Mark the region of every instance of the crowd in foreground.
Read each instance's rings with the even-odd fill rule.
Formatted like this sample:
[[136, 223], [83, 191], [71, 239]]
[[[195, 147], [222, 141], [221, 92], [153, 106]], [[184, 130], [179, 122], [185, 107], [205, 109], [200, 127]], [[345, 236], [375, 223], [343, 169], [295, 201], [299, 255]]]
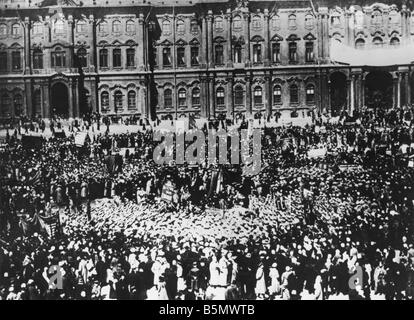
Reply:
[[[262, 153], [263, 169], [256, 177], [242, 177], [241, 169], [233, 166], [158, 166], [152, 160], [152, 132], [114, 135], [97, 135], [88, 146], [77, 147], [73, 138], [51, 138], [38, 150], [24, 149], [14, 133], [1, 153], [1, 200], [0, 299], [15, 300], [55, 299], [218, 300], [257, 299], [261, 300], [326, 299], [414, 299], [413, 185], [414, 171], [410, 163], [414, 133], [412, 124], [413, 109], [401, 108], [382, 113], [367, 110], [353, 118], [351, 123], [325, 124], [319, 123], [303, 128], [281, 128], [263, 129]], [[52, 216], [57, 210], [60, 216], [61, 232], [50, 238], [35, 221]], [[111, 160], [110, 152], [124, 147], [135, 150], [118, 162]], [[169, 201], [162, 200], [163, 187], [169, 180], [175, 189]], [[312, 157], [312, 149], [325, 149], [323, 157]]]

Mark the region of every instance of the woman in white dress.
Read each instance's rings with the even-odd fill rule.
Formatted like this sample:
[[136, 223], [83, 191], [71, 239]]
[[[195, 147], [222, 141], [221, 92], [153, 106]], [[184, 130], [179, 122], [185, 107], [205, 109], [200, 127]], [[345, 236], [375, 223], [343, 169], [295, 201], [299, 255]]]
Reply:
[[266, 288], [265, 275], [263, 263], [260, 263], [258, 268], [256, 272], [256, 286], [255, 290], [257, 297], [261, 297], [265, 295], [266, 293]]
[[273, 263], [269, 271], [269, 277], [271, 280], [271, 284], [269, 288], [269, 294], [273, 296], [278, 295], [280, 292], [280, 283], [279, 276], [280, 278], [279, 272], [277, 268], [277, 262]]

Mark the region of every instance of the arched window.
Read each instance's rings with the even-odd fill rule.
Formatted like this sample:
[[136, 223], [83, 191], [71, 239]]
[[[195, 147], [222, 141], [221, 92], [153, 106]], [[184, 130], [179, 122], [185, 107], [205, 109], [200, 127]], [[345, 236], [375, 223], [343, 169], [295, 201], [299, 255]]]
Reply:
[[218, 32], [222, 32], [224, 29], [223, 18], [221, 17], [216, 17], [215, 20], [214, 24], [215, 28], [215, 31]]
[[33, 68], [36, 69], [43, 69], [43, 53], [41, 49], [35, 49], [33, 53]]
[[224, 58], [223, 45], [219, 44], [216, 44], [215, 47], [215, 64], [218, 65], [223, 65], [224, 63]]
[[292, 14], [291, 14], [288, 19], [288, 25], [289, 29], [296, 29], [297, 25], [296, 27], [296, 15]]
[[290, 103], [294, 104], [299, 102], [298, 90], [298, 86], [296, 84], [292, 84], [290, 87]]
[[113, 49], [113, 67], [116, 68], [121, 68], [122, 66], [122, 52], [120, 48], [115, 48], [117, 49]]
[[164, 92], [164, 104], [166, 108], [171, 108], [173, 106], [172, 95], [172, 90], [170, 89], [165, 89]]
[[190, 26], [190, 30], [193, 35], [199, 34], [198, 33], [198, 29], [199, 31], [198, 24], [197, 20], [192, 20]]
[[11, 99], [9, 95], [7, 94], [3, 94], [1, 97], [1, 115], [4, 117], [6, 117], [10, 115], [11, 109]]
[[372, 15], [372, 17], [371, 21], [374, 26], [379, 27], [383, 25], [383, 17], [381, 11], [377, 10], [375, 10]]
[[180, 88], [182, 89], [179, 89], [178, 94], [178, 103], [180, 107], [186, 106], [187, 102], [186, 104], [186, 99], [187, 95], [186, 94], [186, 90], [184, 88]]
[[199, 106], [200, 104], [200, 89], [197, 87], [192, 90], [192, 105], [195, 106]]
[[129, 48], [126, 50], [127, 60], [127, 67], [134, 67], [135, 65], [135, 49], [133, 48]]
[[78, 22], [76, 26], [76, 29], [77, 33], [86, 33], [87, 31], [87, 25], [86, 21], [82, 20], [78, 21]]
[[184, 34], [185, 32], [185, 25], [184, 21], [180, 19], [180, 20], [177, 21], [177, 33], [180, 34]]
[[122, 32], [121, 27], [121, 22], [119, 20], [115, 20], [114, 22], [113, 20], [112, 27], [112, 32], [115, 33], [120, 33]]
[[135, 31], [135, 22], [133, 20], [129, 20], [128, 22], [127, 20], [126, 27], [126, 32], [129, 33], [134, 33]]
[[52, 59], [52, 67], [65, 67], [66, 65], [66, 52], [59, 47], [57, 47], [54, 52], [51, 53]]
[[131, 91], [128, 92], [128, 109], [136, 109], [136, 92], [131, 90]]
[[306, 103], [309, 104], [313, 104], [315, 101], [315, 86], [312, 84], [308, 84], [306, 87]]
[[21, 27], [18, 23], [16, 23], [12, 25], [12, 36], [18, 36], [20, 35]]
[[107, 68], [108, 66], [108, 50], [106, 49], [101, 49], [99, 52], [99, 58], [100, 68]]
[[168, 35], [171, 34], [171, 24], [169, 20], [164, 20], [162, 24], [162, 31], [164, 35]]
[[262, 88], [260, 86], [256, 86], [258, 87], [255, 87], [254, 92], [254, 103], [255, 105], [259, 105], [263, 103], [262, 92]]
[[271, 48], [272, 52], [272, 62], [275, 63], [280, 63], [281, 61], [281, 56], [280, 43], [278, 42], [272, 42]]
[[12, 70], [17, 71], [21, 70], [22, 69], [21, 58], [21, 54], [20, 50], [16, 51], [13, 51], [12, 54]]
[[398, 46], [400, 45], [400, 41], [397, 37], [393, 37], [390, 41], [390, 45], [393, 46]]
[[17, 94], [15, 95], [14, 96], [14, 113], [16, 116], [20, 116], [22, 114], [23, 108], [23, 96], [21, 94]]
[[382, 38], [378, 37], [375, 37], [373, 40], [373, 45], [376, 47], [382, 47], [383, 43], [383, 42]]
[[239, 32], [242, 30], [243, 26], [242, 20], [240, 16], [238, 15], [236, 15], [233, 19], [233, 27], [234, 31]]
[[309, 14], [305, 16], [305, 28], [309, 30], [313, 29], [314, 27], [314, 19], [313, 15]]
[[98, 31], [101, 33], [107, 33], [108, 31], [108, 23], [105, 21], [103, 21], [99, 23]]
[[280, 28], [280, 17], [277, 15], [276, 15], [272, 17], [271, 22], [271, 26], [273, 30], [279, 30]]
[[33, 33], [34, 35], [38, 35], [43, 33], [43, 27], [42, 23], [38, 22], [33, 25]]
[[61, 20], [57, 20], [55, 23], [54, 29], [56, 34], [64, 34], [65, 32], [65, 25], [63, 21]]
[[254, 30], [260, 30], [262, 27], [261, 18], [258, 16], [254, 16], [252, 22], [252, 26]]
[[242, 46], [240, 44], [236, 44], [234, 47], [234, 53], [233, 51], [234, 57], [234, 62], [237, 63], [241, 63], [242, 61]]
[[114, 94], [114, 106], [116, 110], [122, 110], [123, 108], [123, 96], [122, 92], [118, 90]]
[[8, 70], [8, 55], [7, 51], [0, 51], [0, 71], [4, 71], [3, 72]]
[[234, 95], [235, 95], [234, 100], [235, 105], [244, 105], [244, 90], [242, 86], [241, 85], [237, 85], [234, 91], [235, 92]]
[[104, 110], [108, 110], [109, 108], [109, 93], [105, 91], [101, 93], [101, 109]]
[[163, 57], [163, 66], [166, 67], [171, 67], [172, 63], [171, 52], [171, 48], [169, 47], [165, 47], [162, 49]]
[[0, 36], [3, 37], [7, 36], [7, 25], [5, 24], [0, 24]]
[[335, 14], [333, 15], [332, 15], [331, 19], [331, 23], [333, 27], [340, 27], [341, 23], [341, 16], [339, 14]]
[[34, 92], [33, 97], [33, 111], [34, 115], [41, 115], [41, 109], [42, 111], [41, 105], [41, 101], [42, 101], [41, 97], [41, 93], [40, 89], [36, 89]]
[[85, 48], [80, 48], [79, 50], [78, 48], [77, 54], [78, 64], [80, 68], [84, 68], [87, 67], [87, 52]]
[[224, 88], [220, 87], [219, 87], [216, 92], [216, 102], [217, 106], [224, 106], [225, 104], [225, 93]]
[[361, 38], [359, 39], [357, 39], [355, 43], [355, 47], [358, 49], [363, 49], [365, 46], [365, 40]]
[[306, 62], [314, 62], [314, 43], [309, 41], [310, 42], [306, 42], [305, 47], [305, 56]]
[[280, 85], [275, 85], [273, 89], [273, 103], [276, 104], [280, 104], [282, 101], [282, 89]]
[[253, 45], [253, 63], [261, 63], [262, 61], [262, 45], [258, 43], [257, 43]]
[[289, 45], [289, 63], [296, 63], [297, 61], [297, 43], [295, 42], [290, 42]]

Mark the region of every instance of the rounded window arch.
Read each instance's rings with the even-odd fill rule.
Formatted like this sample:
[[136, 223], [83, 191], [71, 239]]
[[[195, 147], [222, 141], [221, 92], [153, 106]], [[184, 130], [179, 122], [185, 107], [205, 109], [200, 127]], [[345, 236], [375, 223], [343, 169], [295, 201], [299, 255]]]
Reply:
[[381, 37], [375, 37], [373, 40], [373, 45], [376, 47], [381, 47], [383, 45], [383, 41]]
[[315, 86], [312, 84], [308, 84], [306, 87], [306, 103], [309, 104], [313, 104], [315, 101]]
[[237, 105], [244, 105], [245, 101], [244, 96], [244, 89], [242, 85], [237, 85], [234, 90], [235, 98], [234, 102], [236, 106]]
[[242, 19], [239, 15], [236, 15], [233, 19], [233, 27], [234, 31], [238, 31], [237, 32], [242, 30], [243, 26]]
[[179, 19], [177, 22], [177, 26], [176, 24], [177, 29], [177, 33], [182, 34], [186, 33], [185, 32], [185, 22], [183, 20]]
[[218, 106], [222, 106], [225, 105], [225, 91], [223, 87], [219, 87], [216, 92], [216, 102]]
[[192, 105], [195, 106], [199, 106], [200, 104], [200, 89], [198, 87], [194, 87], [196, 88], [193, 88], [192, 93]]
[[114, 104], [115, 110], [122, 110], [123, 108], [123, 95], [121, 91], [120, 90], [116, 90], [114, 94]]
[[33, 51], [33, 69], [43, 69], [43, 51], [39, 48], [38, 48]]
[[16, 23], [12, 25], [12, 35], [15, 36], [19, 36], [21, 32], [21, 28], [20, 24]]
[[313, 29], [314, 27], [314, 16], [310, 14], [307, 14], [305, 17], [305, 28], [309, 30]]
[[87, 50], [84, 48], [80, 48], [77, 50], [77, 54], [78, 64], [80, 68], [84, 68], [87, 67]]
[[126, 23], [126, 32], [129, 33], [134, 33], [135, 31], [135, 22], [132, 20], [128, 20]]
[[164, 90], [164, 104], [166, 108], [171, 108], [173, 104], [172, 101], [172, 90], [168, 88]]
[[87, 25], [86, 21], [82, 20], [81, 20], [77, 22], [76, 27], [76, 31], [79, 33], [86, 33], [87, 31]]
[[99, 23], [98, 30], [100, 33], [104, 33], [108, 32], [108, 25], [107, 21], [102, 21]]
[[365, 40], [361, 38], [359, 39], [357, 39], [355, 43], [355, 47], [358, 49], [363, 49], [365, 46]]
[[136, 92], [134, 90], [130, 90], [128, 93], [128, 109], [136, 109]]
[[167, 35], [171, 33], [171, 24], [169, 20], [164, 20], [162, 23], [162, 31], [164, 35]]
[[296, 15], [292, 14], [290, 15], [289, 16], [288, 21], [288, 25], [289, 29], [296, 29], [297, 25], [296, 27]]
[[258, 30], [260, 30], [262, 27], [262, 22], [260, 16], [257, 16], [257, 15], [253, 17], [252, 23], [253, 29]]
[[198, 21], [196, 19], [192, 19], [194, 20], [191, 20], [190, 26], [190, 30], [193, 35], [198, 34], [199, 27], [198, 25]]
[[65, 33], [65, 25], [63, 21], [62, 20], [58, 20], [55, 22], [54, 29], [56, 34], [61, 34]]
[[398, 46], [400, 45], [400, 41], [398, 37], [393, 37], [392, 39], [391, 37], [390, 44], [392, 46]]
[[121, 27], [121, 22], [119, 20], [115, 20], [114, 22], [113, 20], [112, 27], [112, 32], [115, 33], [120, 33], [122, 32]]
[[295, 104], [297, 104], [299, 102], [298, 87], [296, 84], [292, 84], [290, 87], [290, 103]]
[[186, 102], [187, 94], [186, 89], [182, 88], [178, 90], [178, 103], [180, 107], [182, 107], [186, 106], [187, 103]]
[[214, 24], [215, 26], [215, 30], [218, 32], [222, 32], [224, 30], [224, 26], [223, 19], [222, 17], [216, 17], [215, 20]]
[[259, 105], [263, 103], [263, 97], [262, 88], [260, 86], [256, 86], [254, 89], [254, 103], [255, 105]]
[[21, 116], [23, 112], [23, 98], [22, 94], [18, 93], [16, 94], [15, 94], [13, 99], [14, 105], [14, 112], [15, 116]]
[[0, 25], [0, 36], [7, 36], [7, 25], [3, 23], [1, 24]]
[[280, 28], [280, 19], [279, 15], [274, 15], [271, 20], [271, 26], [273, 30], [279, 30]]
[[280, 104], [282, 101], [282, 89], [281, 85], [278, 84], [273, 87], [273, 103], [276, 104]]
[[107, 91], [103, 91], [101, 94], [101, 109], [104, 110], [108, 110], [109, 108], [109, 93]]

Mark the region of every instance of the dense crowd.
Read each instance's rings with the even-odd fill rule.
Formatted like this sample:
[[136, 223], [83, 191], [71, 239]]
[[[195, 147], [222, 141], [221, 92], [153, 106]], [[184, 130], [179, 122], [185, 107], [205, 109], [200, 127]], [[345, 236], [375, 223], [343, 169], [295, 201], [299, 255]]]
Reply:
[[[19, 140], [17, 131], [10, 135], [0, 155], [1, 185], [0, 299], [16, 300], [37, 299], [155, 299], [213, 300], [264, 299], [278, 300], [301, 299], [414, 299], [413, 185], [414, 171], [410, 156], [414, 150], [413, 110], [408, 107], [385, 112], [365, 110], [351, 118], [345, 114], [338, 123], [315, 121], [313, 126], [262, 128], [262, 171], [254, 177], [245, 176], [241, 166], [229, 165], [221, 166], [202, 164], [195, 166], [156, 165], [152, 159], [153, 146], [152, 131], [111, 135], [93, 134], [89, 143], [78, 145], [72, 136], [50, 138], [38, 149], [25, 148]], [[41, 222], [57, 213], [60, 217], [60, 233], [51, 236], [45, 233]], [[173, 187], [171, 198], [166, 200], [164, 187], [169, 182]], [[322, 150], [324, 154], [315, 156], [312, 150]], [[240, 127], [250, 126], [244, 120]]]

